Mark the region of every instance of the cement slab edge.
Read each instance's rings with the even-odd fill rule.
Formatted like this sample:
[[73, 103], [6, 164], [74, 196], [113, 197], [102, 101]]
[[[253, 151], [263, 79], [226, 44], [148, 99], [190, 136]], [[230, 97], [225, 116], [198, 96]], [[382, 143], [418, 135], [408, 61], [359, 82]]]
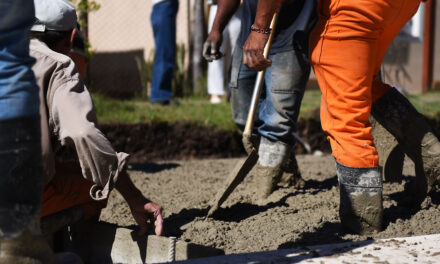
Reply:
[[421, 236], [396, 238], [339, 243], [270, 251], [228, 255], [215, 257], [195, 259], [185, 261], [173, 262], [183, 264], [228, 264], [247, 263], [251, 264], [264, 263], [271, 263], [275, 264], [288, 263], [383, 263], [434, 263], [440, 263], [440, 234], [434, 234]]

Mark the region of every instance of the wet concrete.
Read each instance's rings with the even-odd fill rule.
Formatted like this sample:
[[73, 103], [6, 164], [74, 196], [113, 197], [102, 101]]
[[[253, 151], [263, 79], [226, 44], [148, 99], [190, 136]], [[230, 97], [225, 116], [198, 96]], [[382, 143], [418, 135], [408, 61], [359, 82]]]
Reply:
[[[225, 159], [182, 161], [168, 161], [153, 163], [131, 164], [129, 172], [133, 180], [146, 196], [164, 207], [165, 225], [165, 236], [177, 236], [177, 240], [222, 249], [228, 254], [273, 250], [350, 241], [361, 241], [370, 238], [379, 239], [440, 233], [440, 194], [436, 193], [429, 197], [418, 207], [411, 207], [405, 201], [404, 184], [414, 178], [414, 165], [406, 158], [402, 183], [384, 183], [383, 200], [384, 210], [383, 231], [367, 235], [352, 235], [341, 233], [338, 214], [339, 196], [334, 159], [329, 155], [320, 156], [302, 155], [298, 158], [298, 164], [305, 181], [305, 189], [279, 188], [262, 203], [257, 205], [253, 203], [256, 192], [252, 185], [253, 179], [252, 172], [237, 188], [212, 219], [204, 220], [211, 202], [227, 176], [239, 159]], [[107, 207], [101, 215], [101, 220], [125, 226], [135, 225], [129, 209], [118, 192], [113, 192]]]

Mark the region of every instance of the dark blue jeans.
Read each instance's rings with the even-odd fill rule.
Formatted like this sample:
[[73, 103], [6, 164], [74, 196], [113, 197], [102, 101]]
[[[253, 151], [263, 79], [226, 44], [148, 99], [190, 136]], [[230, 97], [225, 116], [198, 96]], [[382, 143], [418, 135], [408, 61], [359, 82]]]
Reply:
[[[292, 133], [296, 131], [296, 125], [303, 96], [310, 73], [311, 68], [306, 53], [298, 50], [292, 50], [274, 54], [269, 57], [272, 61], [272, 66], [266, 70], [264, 83], [254, 126], [254, 132], [272, 141], [279, 141], [291, 145], [296, 142]], [[248, 114], [250, 102], [257, 75], [257, 72], [250, 70], [242, 61], [242, 48], [237, 45], [233, 56], [230, 77], [231, 99], [231, 103], [233, 118], [238, 127], [244, 128]]]
[[0, 0], [0, 239], [17, 237], [26, 229], [35, 233], [39, 232], [39, 222], [43, 185], [41, 153], [41, 139], [39, 109], [39, 89], [35, 82], [34, 75], [31, 68], [35, 60], [29, 56], [29, 46], [28, 31], [34, 20], [34, 8], [33, 1], [25, 0]]
[[29, 56], [29, 44], [28, 31], [34, 20], [34, 9], [33, 2], [28, 0], [0, 0], [0, 120], [19, 118], [26, 116], [39, 115], [39, 89], [35, 82], [34, 76], [31, 68], [35, 60]]
[[154, 5], [151, 15], [151, 20], [155, 42], [155, 55], [151, 88], [150, 101], [153, 102], [161, 102], [169, 100], [172, 96], [172, 82], [175, 63], [176, 51], [176, 17], [178, 9], [178, 0], [165, 0], [167, 1], [160, 2]]

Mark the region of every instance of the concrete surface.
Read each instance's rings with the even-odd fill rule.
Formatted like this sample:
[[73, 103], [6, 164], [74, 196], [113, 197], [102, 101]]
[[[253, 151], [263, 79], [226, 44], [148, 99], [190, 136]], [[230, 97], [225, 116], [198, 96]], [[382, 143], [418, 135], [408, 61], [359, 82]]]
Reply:
[[259, 263], [271, 263], [275, 264], [288, 263], [324, 263], [328, 264], [337, 263], [385, 263], [390, 264], [397, 263], [401, 264], [406, 263], [440, 263], [440, 234], [401, 238], [387, 239], [374, 241], [370, 240], [359, 242], [351, 242], [323, 245], [305, 247], [301, 248], [242, 254], [230, 255], [218, 257], [206, 258], [174, 263], [189, 264], [225, 264], [250, 263], [254, 264]]

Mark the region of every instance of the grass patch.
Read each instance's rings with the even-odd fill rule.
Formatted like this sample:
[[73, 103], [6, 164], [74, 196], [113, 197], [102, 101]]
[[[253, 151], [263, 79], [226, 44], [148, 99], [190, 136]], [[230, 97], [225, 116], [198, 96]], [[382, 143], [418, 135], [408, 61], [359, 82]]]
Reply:
[[431, 117], [433, 117], [440, 114], [440, 91], [430, 91], [428, 92], [423, 94], [413, 95], [408, 96], [408, 98], [412, 104], [416, 107], [417, 110], [426, 116]]
[[235, 130], [235, 125], [232, 120], [229, 103], [223, 103], [214, 105], [209, 103], [206, 99], [195, 98], [181, 99], [179, 106], [164, 106], [152, 104], [141, 99], [123, 100], [112, 99], [96, 93], [91, 96], [93, 97], [99, 121], [102, 123], [139, 123], [151, 121], [156, 122], [164, 121], [168, 122], [187, 121], [224, 130]]
[[[220, 104], [213, 105], [204, 97], [196, 96], [179, 100], [181, 105], [175, 106], [166, 106], [154, 105], [142, 99], [120, 100], [114, 99], [95, 93], [92, 95], [97, 110], [98, 118], [101, 123], [139, 123], [151, 121], [155, 122], [162, 121], [166, 122], [187, 121], [196, 123], [205, 126], [209, 126], [218, 129], [233, 131], [236, 127], [233, 121], [229, 103], [225, 102]], [[440, 114], [440, 91], [434, 91], [423, 94], [417, 95], [410, 95], [409, 100], [414, 104], [418, 111], [429, 117], [432, 117]], [[309, 89], [305, 94], [302, 103], [300, 117], [305, 118], [313, 117], [313, 111], [319, 107], [321, 95], [319, 90]]]

